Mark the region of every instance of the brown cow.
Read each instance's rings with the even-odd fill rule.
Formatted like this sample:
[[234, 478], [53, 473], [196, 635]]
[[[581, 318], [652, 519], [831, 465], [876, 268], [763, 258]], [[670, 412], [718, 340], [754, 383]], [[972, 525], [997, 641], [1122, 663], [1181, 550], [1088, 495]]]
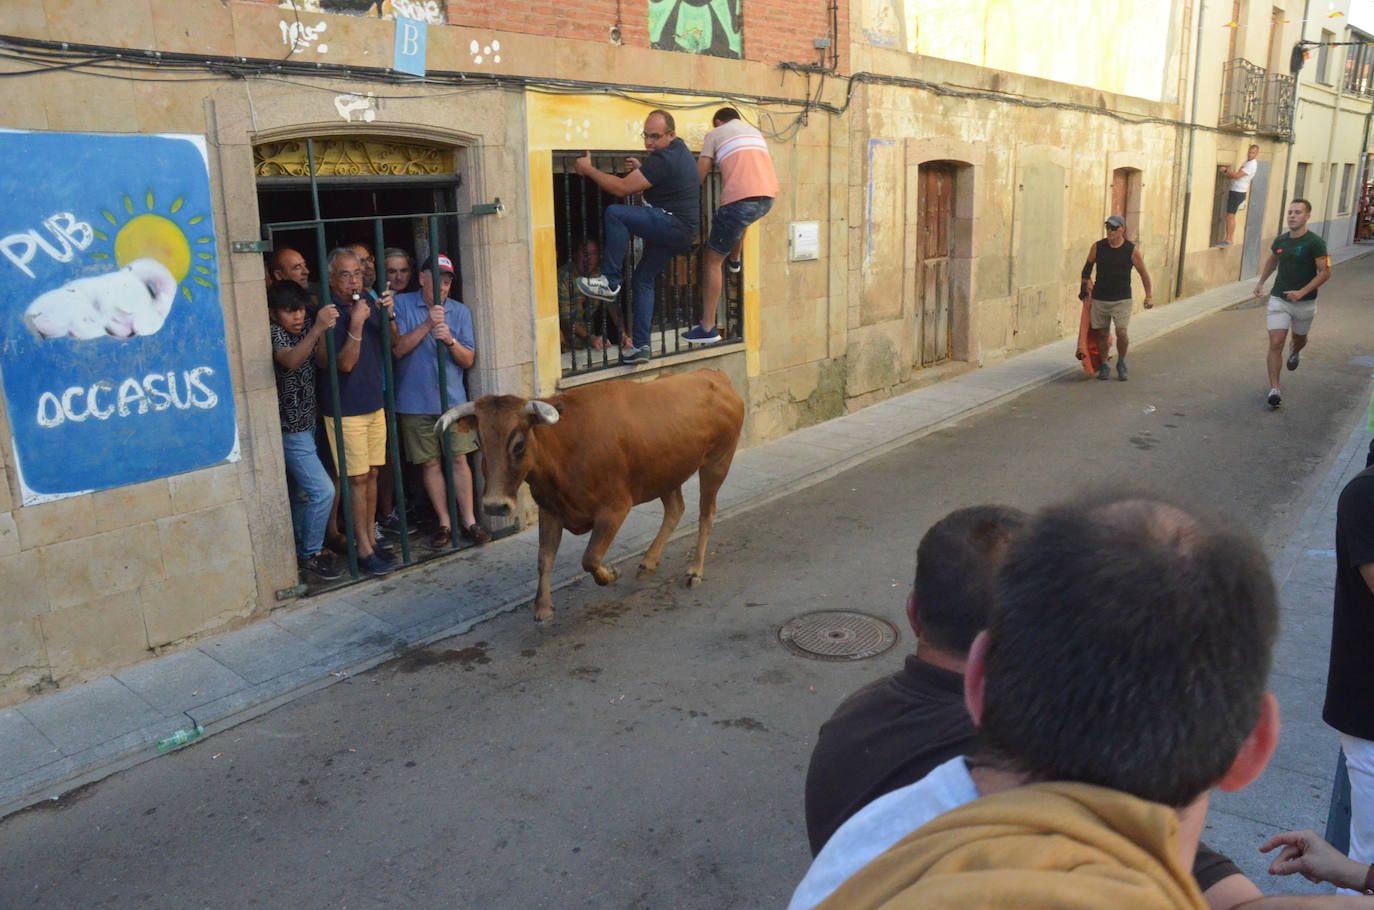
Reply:
[[569, 390], [545, 400], [529, 400], [514, 396], [486, 396], [447, 411], [435, 425], [438, 434], [457, 421], [459, 428], [478, 431], [485, 481], [482, 509], [489, 515], [504, 516], [512, 513], [520, 483], [527, 481], [539, 510], [538, 586], [535, 602], [536, 621], [552, 619], [551, 572], [564, 528], [578, 535], [592, 531], [581, 564], [601, 586], [615, 581], [621, 573], [601, 562], [632, 506], [659, 498], [665, 507], [662, 525], [639, 567], [639, 578], [656, 571], [664, 545], [685, 511], [681, 485], [699, 471], [700, 515], [695, 557], [684, 580], [689, 587], [701, 582], [707, 541], [713, 522], [717, 493], [729, 470], [743, 424], [744, 406], [727, 377], [718, 370], [701, 370], [645, 382], [611, 381]]

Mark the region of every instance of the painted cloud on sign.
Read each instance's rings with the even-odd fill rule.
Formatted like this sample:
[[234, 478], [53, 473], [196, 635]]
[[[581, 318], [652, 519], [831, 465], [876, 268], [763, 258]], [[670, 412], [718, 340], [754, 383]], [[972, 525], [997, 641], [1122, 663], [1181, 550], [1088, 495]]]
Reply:
[[83, 340], [105, 337], [123, 338], [155, 334], [163, 325], [174, 301], [178, 283], [167, 267], [153, 258], [139, 258], [118, 271], [95, 277], [80, 278], [39, 296], [25, 310], [25, 320], [30, 329], [42, 339], [68, 337]]

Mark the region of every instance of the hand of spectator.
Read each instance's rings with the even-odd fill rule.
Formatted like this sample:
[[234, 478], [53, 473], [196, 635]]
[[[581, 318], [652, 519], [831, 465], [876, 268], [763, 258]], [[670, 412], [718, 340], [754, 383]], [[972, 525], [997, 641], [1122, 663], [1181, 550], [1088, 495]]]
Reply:
[[1270, 838], [1259, 848], [1261, 852], [1268, 852], [1281, 845], [1283, 849], [1271, 864], [1268, 871], [1273, 875], [1301, 874], [1311, 882], [1329, 882], [1338, 886], [1358, 890], [1363, 890], [1369, 867], [1345, 856], [1311, 830], [1283, 832]]
[[450, 328], [447, 323], [442, 322], [432, 328], [430, 334], [437, 342], [447, 345], [453, 336]]
[[589, 151], [584, 151], [584, 155], [574, 160], [574, 171], [580, 175], [586, 176], [596, 169], [592, 163]]
[[378, 299], [378, 303], [383, 307], [387, 318], [392, 316], [394, 304], [394, 298], [388, 286], [387, 288]]
[[1299, 302], [1302, 296], [1302, 290], [1295, 290], [1293, 291], [1285, 291], [1283, 296], [1291, 302]]
[[443, 307], [438, 305], [434, 305], [429, 308], [428, 320], [432, 326], [437, 326], [446, 324], [445, 315], [445, 311]]
[[350, 310], [350, 323], [355, 328], [361, 327], [369, 317], [371, 313], [371, 308], [366, 297], [359, 295], [352, 303]]
[[637, 170], [641, 167], [641, 160], [632, 156], [627, 156], [624, 160], [627, 172]]
[[1263, 282], [1256, 284], [1254, 291], [1254, 297], [1261, 298], [1265, 296]]
[[338, 318], [338, 310], [333, 304], [329, 304], [320, 308], [316, 315], [316, 324], [323, 331], [334, 327]]

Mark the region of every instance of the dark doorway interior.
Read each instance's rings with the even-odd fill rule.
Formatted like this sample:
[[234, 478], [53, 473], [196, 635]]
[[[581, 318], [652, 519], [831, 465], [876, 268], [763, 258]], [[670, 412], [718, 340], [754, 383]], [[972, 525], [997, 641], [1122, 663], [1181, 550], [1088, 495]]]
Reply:
[[[427, 215], [457, 211], [457, 181], [450, 180], [440, 184], [362, 184], [351, 180], [334, 182], [322, 177], [317, 185], [325, 251], [349, 243], [362, 242], [374, 248], [379, 217], [383, 240], [382, 247], [402, 248], [416, 257], [416, 266], [429, 253]], [[312, 283], [322, 281], [318, 235], [316, 227], [277, 228], [273, 225], [313, 220], [315, 215], [309, 182], [260, 180], [258, 186], [259, 209], [265, 237], [272, 241], [273, 248], [290, 247], [302, 253], [310, 267]], [[439, 218], [440, 249], [452, 257], [456, 274], [455, 287], [462, 287], [458, 221], [450, 216]], [[326, 223], [338, 219], [363, 219], [339, 223]]]

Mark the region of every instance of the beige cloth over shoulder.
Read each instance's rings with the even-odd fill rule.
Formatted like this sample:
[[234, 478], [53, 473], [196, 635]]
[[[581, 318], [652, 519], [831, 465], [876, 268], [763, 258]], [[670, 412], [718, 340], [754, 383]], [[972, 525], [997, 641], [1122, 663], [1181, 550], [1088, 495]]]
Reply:
[[928, 910], [938, 908], [999, 908], [1072, 910], [1207, 908], [1188, 867], [1177, 856], [1178, 817], [1174, 809], [1101, 787], [1072, 783], [1034, 784], [979, 799], [937, 818], [905, 838], [838, 888], [817, 910]]

